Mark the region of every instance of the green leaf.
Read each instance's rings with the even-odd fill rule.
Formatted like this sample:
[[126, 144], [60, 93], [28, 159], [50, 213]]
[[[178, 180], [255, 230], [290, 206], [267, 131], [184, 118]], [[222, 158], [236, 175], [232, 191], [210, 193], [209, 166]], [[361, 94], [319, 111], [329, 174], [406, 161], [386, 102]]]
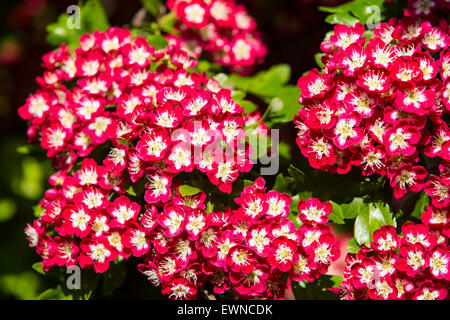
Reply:
[[122, 261], [116, 261], [110, 264], [110, 266], [107, 271], [104, 275], [103, 278], [102, 293], [105, 295], [112, 295], [115, 289], [119, 288], [123, 283], [125, 279], [126, 275], [126, 263], [123, 259]]
[[253, 186], [254, 184], [254, 182], [250, 180], [246, 179], [243, 180], [243, 185], [244, 187]]
[[60, 285], [59, 285], [54, 288], [52, 288], [48, 289], [40, 294], [37, 298], [37, 300], [73, 300], [74, 298], [72, 294], [69, 290], [63, 290], [62, 286]]
[[232, 90], [231, 95], [231, 96], [235, 101], [239, 100], [243, 100], [245, 98], [246, 94], [246, 93], [240, 90]]
[[288, 167], [288, 172], [290, 176], [294, 179], [295, 183], [299, 186], [305, 186], [307, 179], [305, 173], [300, 170], [292, 165], [290, 165], [289, 169]]
[[30, 300], [35, 299], [38, 295], [40, 285], [40, 281], [39, 277], [36, 273], [31, 271], [16, 273], [12, 273], [4, 274], [0, 275], [0, 296], [5, 297], [13, 297], [18, 300]]
[[324, 66], [321, 60], [321, 58], [326, 54], [322, 53], [318, 53], [314, 55], [316, 63], [320, 69], [321, 68]]
[[126, 188], [126, 193], [132, 196], [136, 196], [136, 193], [132, 185], [127, 189]]
[[267, 123], [281, 123], [290, 122], [297, 113], [301, 106], [299, 105], [298, 100], [300, 94], [300, 90], [296, 86], [287, 84], [291, 75], [290, 66], [282, 64], [273, 67], [267, 70], [262, 71], [251, 77], [245, 77], [235, 74], [231, 74], [227, 81], [242, 91], [251, 93], [260, 97], [266, 102], [271, 103], [271, 113]]
[[268, 70], [262, 71], [251, 77], [246, 77], [235, 74], [231, 74], [229, 77], [229, 82], [230, 82], [240, 89], [247, 92], [251, 92], [257, 95], [266, 96], [272, 97], [277, 96], [277, 89], [281, 87], [289, 81], [290, 77], [290, 66], [282, 64], [274, 66]]
[[385, 225], [389, 225], [396, 226], [395, 220], [393, 218], [388, 205], [380, 203], [369, 203], [369, 231], [370, 241], [374, 240], [372, 237], [374, 231], [378, 230], [380, 228]]
[[343, 276], [335, 275], [333, 276], [331, 276], [330, 281], [334, 282], [333, 283], [332, 287], [330, 288], [335, 288], [340, 287], [343, 280], [344, 279]]
[[243, 100], [237, 101], [235, 100], [240, 106], [244, 108], [244, 113], [250, 113], [258, 109], [258, 106], [254, 103], [251, 101], [247, 100]]
[[158, 24], [161, 30], [165, 32], [170, 34], [177, 35], [179, 32], [175, 29], [175, 25], [178, 21], [178, 19], [175, 14], [175, 11], [170, 11], [169, 13], [158, 19]]
[[354, 198], [352, 202], [348, 204], [341, 204], [341, 206], [343, 213], [343, 217], [346, 219], [353, 219], [357, 217], [362, 207], [365, 206], [364, 202], [362, 198]]
[[411, 214], [411, 216], [416, 218], [420, 220], [421, 218], [422, 212], [423, 214], [426, 210], [426, 207], [429, 205], [430, 201], [430, 199], [428, 195], [423, 191], [420, 194], [419, 198], [416, 203], [414, 208]]
[[194, 195], [200, 192], [202, 192], [202, 190], [198, 188], [188, 185], [182, 185], [179, 187], [179, 191], [182, 196], [189, 196]]
[[198, 65], [196, 67], [199, 73], [201, 73], [209, 71], [211, 67], [211, 63], [209, 61], [205, 60], [200, 60], [198, 63]]
[[329, 290], [329, 288], [337, 287], [341, 279], [335, 276], [326, 275], [322, 274], [319, 278], [314, 281], [310, 283], [306, 281], [299, 281], [301, 282], [292, 281], [292, 289], [296, 300], [334, 300], [339, 299], [337, 295]]
[[367, 205], [363, 205], [360, 209], [355, 221], [354, 232], [355, 237], [356, 241], [359, 245], [363, 245], [370, 246], [370, 242], [373, 240], [372, 236], [373, 232], [385, 225], [391, 225], [396, 227], [396, 222], [392, 215], [392, 214], [388, 205], [383, 203], [370, 203]]
[[214, 211], [214, 203], [213, 203], [209, 201], [206, 204], [206, 208], [205, 212], [208, 214]]
[[38, 204], [33, 207], [33, 212], [35, 217], [39, 218], [42, 214], [44, 211], [44, 209]]
[[6, 198], [2, 199], [0, 199], [0, 222], [4, 222], [9, 220], [14, 217], [15, 214], [17, 210], [17, 206], [15, 202], [13, 200]]
[[348, 243], [347, 248], [348, 252], [354, 254], [358, 253], [361, 248], [360, 247], [356, 241], [355, 238], [351, 238]]
[[368, 19], [377, 13], [372, 6], [377, 6], [380, 10], [380, 17], [376, 17], [382, 20], [386, 17], [383, 16], [383, 8], [384, 0], [355, 0], [339, 6], [333, 7], [319, 7], [319, 10], [324, 12], [333, 13], [326, 17], [325, 21], [332, 24], [343, 23], [343, 24], [352, 25], [357, 22], [359, 22], [363, 24], [367, 24]]
[[44, 275], [46, 274], [44, 270], [43, 271], [42, 262], [37, 262], [32, 265], [32, 267], [33, 269], [40, 274]]
[[107, 17], [100, 0], [88, 0], [83, 6], [81, 2], [78, 4], [80, 8], [79, 17], [79, 28], [73, 24], [76, 17], [71, 13], [70, 17], [67, 13], [60, 14], [56, 22], [49, 24], [46, 29], [48, 33], [47, 38], [48, 43], [54, 46], [58, 46], [65, 42], [69, 47], [74, 48], [79, 45], [79, 38], [86, 32], [91, 33], [96, 30], [105, 31], [108, 29], [109, 25]]
[[337, 224], [342, 224], [346, 223], [344, 221], [343, 212], [339, 204], [335, 203], [335, 202], [330, 200], [329, 202], [332, 204], [333, 208], [333, 209], [330, 215], [329, 214], [329, 219], [333, 222]]
[[369, 216], [369, 208], [367, 205], [362, 211], [361, 209], [356, 218], [354, 226], [354, 235], [356, 242], [360, 245], [364, 245], [368, 246], [370, 243], [370, 239]]
[[92, 32], [97, 30], [100, 31], [106, 31], [110, 25], [106, 13], [100, 0], [88, 0], [82, 8], [81, 12], [81, 16], [82, 28], [83, 32], [81, 33], [88, 32]]
[[290, 177], [283, 177], [285, 176], [281, 173], [279, 173], [276, 177], [275, 179], [275, 183], [272, 189], [277, 191], [279, 192], [288, 193], [290, 192], [292, 188], [291, 188], [294, 182], [292, 178]]
[[157, 50], [165, 48], [168, 44], [168, 42], [166, 38], [160, 35], [155, 34], [147, 36], [147, 39], [152, 46], [156, 46], [155, 47]]
[[279, 150], [278, 150], [280, 157], [286, 159], [286, 160], [290, 160], [292, 157], [291, 150], [291, 146], [287, 143], [284, 141], [280, 141], [279, 146]]
[[23, 145], [16, 148], [16, 152], [20, 154], [29, 154], [37, 152], [42, 150], [40, 146], [37, 144], [31, 144], [27, 145]]
[[290, 85], [279, 87], [276, 98], [280, 99], [283, 104], [283, 108], [277, 112], [271, 114], [268, 122], [275, 123], [282, 123], [291, 122], [302, 106], [300, 105], [298, 101], [300, 94], [300, 90], [296, 86]]
[[300, 170], [292, 165], [290, 165], [288, 169], [288, 173], [293, 179], [295, 183], [296, 187], [297, 194], [300, 198], [301, 199], [307, 199], [311, 197], [312, 197], [312, 193], [311, 189], [314, 188], [313, 183], [304, 172]]
[[246, 139], [250, 144], [253, 150], [253, 154], [250, 157], [251, 160], [256, 161], [260, 158], [267, 155], [267, 151], [271, 146], [271, 140], [269, 136], [258, 134], [256, 128], [250, 127], [246, 130], [247, 135]]
[[326, 22], [330, 24], [343, 24], [351, 26], [354, 26], [359, 20], [348, 13], [335, 13], [337, 14], [332, 14], [328, 16], [325, 18], [325, 22]]
[[141, 2], [143, 5], [153, 17], [157, 17], [159, 15], [160, 11], [160, 9], [163, 5], [162, 1], [160, 0], [141, 0]]

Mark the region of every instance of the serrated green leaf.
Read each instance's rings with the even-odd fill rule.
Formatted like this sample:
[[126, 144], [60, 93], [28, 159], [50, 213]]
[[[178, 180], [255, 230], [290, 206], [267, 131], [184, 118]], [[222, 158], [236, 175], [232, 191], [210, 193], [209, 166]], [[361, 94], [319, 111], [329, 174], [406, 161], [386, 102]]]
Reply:
[[358, 253], [361, 248], [360, 247], [356, 241], [355, 238], [351, 238], [348, 243], [347, 248], [348, 252], [354, 254]]
[[344, 221], [343, 212], [339, 204], [335, 203], [335, 202], [330, 200], [329, 202], [332, 204], [333, 208], [333, 209], [329, 216], [328, 216], [331, 221], [337, 224], [342, 224], [346, 223]]
[[348, 204], [341, 204], [341, 206], [343, 213], [343, 217], [346, 219], [353, 219], [357, 217], [362, 207], [365, 206], [364, 201], [362, 198], [354, 198], [352, 202]]

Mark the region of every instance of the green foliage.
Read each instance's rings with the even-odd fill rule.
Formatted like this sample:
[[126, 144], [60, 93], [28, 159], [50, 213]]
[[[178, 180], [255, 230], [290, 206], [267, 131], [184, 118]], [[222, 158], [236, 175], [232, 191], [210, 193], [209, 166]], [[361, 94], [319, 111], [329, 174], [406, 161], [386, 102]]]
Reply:
[[0, 223], [3, 222], [7, 221], [14, 217], [15, 214], [17, 210], [17, 205], [12, 199], [6, 198], [2, 198], [4, 199], [0, 199]]
[[344, 221], [343, 211], [340, 205], [335, 202], [330, 200], [329, 202], [332, 204], [333, 208], [333, 209], [330, 215], [329, 214], [329, 219], [333, 222], [337, 224], [342, 224], [346, 223]]
[[342, 277], [338, 276], [333, 276], [321, 274], [316, 280], [311, 283], [306, 281], [302, 281], [298, 282], [292, 281], [292, 289], [296, 300], [336, 300], [338, 296], [328, 289], [338, 287], [342, 281]]
[[153, 17], [157, 17], [158, 16], [160, 12], [160, 8], [163, 6], [163, 2], [160, 0], [141, 0], [141, 2], [143, 5]]
[[27, 199], [32, 200], [36, 200], [42, 195], [43, 191], [43, 183], [44, 179], [48, 176], [47, 174], [50, 170], [50, 166], [48, 161], [43, 162], [39, 161], [34, 157], [27, 156], [22, 158], [20, 164], [21, 168], [20, 174], [12, 178], [11, 185], [12, 189], [15, 194]]
[[37, 262], [32, 265], [32, 269], [33, 269], [37, 272], [42, 275], [45, 275], [46, 274], [44, 270], [43, 269], [42, 264], [41, 262]]
[[411, 216], [420, 220], [421, 218], [422, 212], [423, 214], [426, 210], [427, 205], [429, 205], [430, 201], [430, 199], [428, 195], [423, 191], [420, 194], [419, 198], [416, 203], [414, 208], [411, 214]]
[[341, 206], [343, 213], [343, 217], [346, 219], [353, 219], [357, 217], [358, 216], [361, 209], [364, 205], [364, 200], [361, 198], [358, 197], [354, 198], [352, 202], [348, 204], [342, 204]]
[[153, 35], [149, 35], [147, 38], [149, 42], [153, 47], [154, 45], [157, 50], [165, 48], [168, 44], [168, 42], [166, 38], [160, 35], [154, 34]]
[[202, 191], [201, 189], [188, 185], [182, 185], [179, 187], [179, 191], [182, 196], [189, 196], [194, 195]]
[[5, 274], [0, 276], [0, 293], [5, 296], [17, 299], [26, 300], [30, 300], [36, 298], [40, 289], [38, 275], [30, 271], [31, 272], [23, 272], [11, 274]]
[[[324, 12], [330, 13], [325, 20], [327, 23], [334, 24], [340, 24], [353, 25], [358, 22], [365, 24], [369, 22], [373, 23], [376, 22], [375, 19], [379, 19], [384, 20], [386, 17], [383, 15], [384, 11], [384, 0], [355, 0], [335, 7], [319, 7], [319, 11], [320, 10]], [[381, 15], [377, 16], [378, 12]]]
[[41, 293], [37, 298], [37, 300], [89, 300], [93, 295], [98, 282], [101, 276], [97, 274], [95, 274], [90, 270], [81, 269], [81, 289], [68, 289], [65, 283], [62, 283], [52, 288], [50, 288]]
[[288, 84], [291, 77], [291, 71], [288, 65], [281, 64], [274, 66], [267, 70], [259, 72], [253, 76], [242, 76], [235, 74], [231, 74], [228, 78], [228, 83], [245, 92], [250, 93], [259, 97], [265, 102], [269, 104], [266, 122], [270, 125], [277, 123], [282, 123], [291, 122], [294, 117], [298, 112], [301, 107], [298, 102], [300, 91], [296, 86]]
[[351, 238], [348, 243], [347, 245], [347, 249], [349, 253], [355, 254], [359, 252], [360, 248], [360, 247], [357, 242], [355, 238]]
[[385, 225], [391, 225], [396, 227], [396, 223], [395, 219], [392, 214], [388, 205], [381, 203], [365, 203], [360, 206], [359, 212], [356, 218], [354, 226], [354, 234], [356, 242], [360, 245], [365, 245], [369, 247], [370, 243], [373, 239], [373, 232]]
[[79, 21], [79, 29], [75, 24], [75, 18], [72, 11], [71, 15], [64, 13], [59, 16], [56, 22], [52, 23], [47, 26], [47, 42], [54, 46], [58, 46], [65, 42], [72, 49], [79, 45], [79, 38], [86, 32], [92, 32], [96, 30], [105, 31], [109, 27], [109, 23], [107, 17], [100, 0], [89, 0], [84, 3], [81, 1], [77, 4], [80, 8]]

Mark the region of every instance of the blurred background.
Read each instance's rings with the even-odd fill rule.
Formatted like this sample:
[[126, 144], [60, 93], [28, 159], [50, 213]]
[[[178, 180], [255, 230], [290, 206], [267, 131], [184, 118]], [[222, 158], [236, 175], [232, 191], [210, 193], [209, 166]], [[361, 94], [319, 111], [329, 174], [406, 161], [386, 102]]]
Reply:
[[[44, 156], [39, 154], [21, 154], [16, 151], [19, 146], [26, 144], [26, 123], [19, 118], [16, 111], [25, 101], [29, 93], [34, 92], [38, 87], [34, 79], [41, 74], [41, 56], [52, 48], [45, 43], [46, 25], [56, 20], [58, 15], [65, 12], [69, 5], [77, 4], [77, 0], [1, 0], [0, 16], [0, 174], [0, 299], [33, 299], [40, 293], [53, 285], [52, 280], [37, 273], [30, 266], [40, 260], [33, 249], [29, 248], [23, 231], [26, 224], [33, 219], [33, 207], [38, 203], [47, 186], [47, 179], [51, 171], [51, 166]], [[257, 20], [259, 27], [269, 51], [266, 62], [258, 68], [263, 69], [282, 62], [292, 66], [292, 76], [291, 83], [295, 84], [300, 75], [315, 66], [314, 56], [319, 50], [319, 46], [326, 32], [332, 27], [324, 22], [326, 14], [318, 11], [317, 6], [335, 6], [346, 0], [237, 0], [247, 6], [248, 12]], [[142, 6], [138, 0], [102, 0], [111, 25], [122, 26], [129, 23], [134, 15]], [[134, 266], [129, 268], [126, 284], [115, 293], [115, 297], [160, 297], [159, 289], [153, 290], [152, 286], [146, 283]]]

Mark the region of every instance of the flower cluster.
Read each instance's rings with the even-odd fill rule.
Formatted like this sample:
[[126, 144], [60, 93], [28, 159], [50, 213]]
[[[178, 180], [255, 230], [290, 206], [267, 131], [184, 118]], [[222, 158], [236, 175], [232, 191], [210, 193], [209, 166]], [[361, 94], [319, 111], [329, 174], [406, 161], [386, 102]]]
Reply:
[[145, 199], [150, 203], [167, 200], [169, 196], [168, 189], [173, 177], [182, 172], [190, 172], [196, 169], [206, 174], [212, 183], [225, 192], [231, 192], [231, 185], [241, 172], [250, 170], [252, 165], [248, 160], [250, 151], [248, 146], [241, 143], [245, 136], [243, 110], [231, 97], [231, 91], [222, 89], [217, 81], [187, 70], [198, 63], [189, 58], [187, 53], [172, 46], [158, 51], [142, 37], [133, 38], [129, 30], [114, 27], [105, 32], [95, 32], [81, 37], [79, 46], [73, 56], [65, 45], [43, 56], [44, 76], [36, 78], [41, 88], [29, 97], [26, 104], [19, 109], [20, 116], [30, 122], [28, 135], [31, 142], [39, 141], [57, 167], [62, 170], [70, 169], [80, 158], [88, 156], [95, 149], [108, 150], [109, 154], [105, 162], [106, 172], [111, 177], [126, 176], [134, 183], [143, 176], [150, 178], [148, 195]]
[[52, 188], [47, 191], [40, 204], [43, 210], [39, 218], [27, 226], [25, 231], [31, 247], [35, 247], [42, 260], [43, 269], [47, 271], [56, 265], [69, 267], [75, 265], [101, 273], [107, 271], [111, 262], [127, 259], [132, 255], [144, 260], [137, 268], [155, 285], [161, 285], [163, 293], [174, 299], [191, 299], [196, 297], [199, 288], [205, 288], [216, 294], [230, 293], [237, 298], [255, 298], [284, 299], [286, 284], [281, 279], [282, 274], [287, 273], [293, 281], [305, 280], [312, 281], [327, 270], [330, 263], [338, 258], [339, 253], [330, 229], [325, 224], [332, 209], [330, 203], [322, 203], [315, 198], [299, 203], [299, 217], [304, 224], [298, 230], [288, 217], [291, 200], [289, 196], [273, 190], [266, 192], [264, 179], [258, 178], [253, 186], [248, 186], [235, 201], [240, 207], [234, 210], [206, 212], [206, 193], [200, 192], [191, 196], [182, 196], [179, 191], [179, 184], [171, 186], [170, 200], [165, 203], [140, 205], [109, 185], [105, 168], [96, 164], [94, 160], [88, 158], [83, 161], [81, 169], [72, 175], [57, 173], [50, 177]]
[[215, 294], [229, 294], [240, 299], [283, 299], [286, 285], [281, 279], [282, 273], [288, 273], [293, 281], [307, 280], [311, 281], [322, 273], [326, 272], [330, 262], [337, 259], [338, 250], [330, 230], [324, 223], [328, 220], [327, 216], [331, 211], [331, 205], [314, 199], [299, 203], [300, 217], [304, 223], [299, 230], [295, 228], [293, 222], [288, 218], [291, 199], [288, 195], [273, 191], [265, 191], [265, 181], [259, 177], [252, 186], [245, 187], [239, 198], [234, 199], [239, 209], [205, 213], [204, 193], [188, 197], [177, 195], [165, 206], [163, 212], [159, 212], [154, 206], [147, 206], [144, 214], [141, 218], [139, 232], [143, 232], [149, 240], [152, 249], [144, 256], [145, 263], [138, 265], [139, 269], [155, 285], [161, 285], [163, 293], [174, 299], [194, 299], [201, 288]]
[[405, 223], [402, 227], [402, 236], [398, 235], [394, 227], [390, 226], [384, 226], [374, 232], [370, 250], [364, 247], [356, 254], [348, 254], [346, 258], [346, 266], [344, 272], [344, 280], [341, 285], [336, 291], [345, 299], [398, 299], [437, 300], [446, 298], [450, 284], [450, 251], [448, 246], [450, 213], [448, 208], [438, 209], [428, 206], [426, 212], [421, 215], [423, 224]]
[[180, 33], [180, 37], [172, 36], [168, 37], [170, 43], [179, 43], [190, 53], [197, 58], [205, 51], [209, 53], [211, 60], [222, 65], [231, 67], [234, 71], [245, 72], [257, 63], [262, 63], [267, 53], [267, 49], [261, 41], [261, 37], [257, 31], [257, 25], [253, 18], [249, 16], [244, 6], [236, 4], [234, 0], [169, 0], [166, 5], [174, 11], [180, 22], [177, 27]]
[[449, 25], [443, 20], [437, 27], [426, 21], [408, 17], [398, 20], [394, 18], [387, 23], [380, 23], [374, 30], [374, 37], [367, 39], [363, 36], [365, 28], [359, 23], [354, 26], [336, 25], [333, 33], [321, 46], [324, 66], [321, 73], [316, 68], [299, 79], [298, 86], [301, 90], [300, 102], [304, 105], [294, 120], [298, 130], [297, 142], [303, 155], [308, 158], [310, 165], [314, 168], [334, 173], [345, 174], [354, 166], [360, 166], [363, 175], [369, 176], [375, 173], [388, 176], [396, 198], [401, 198], [409, 191], [421, 191], [428, 173], [419, 163], [419, 148], [423, 148], [425, 157], [441, 159], [443, 165], [447, 168], [450, 161], [450, 131], [448, 126], [450, 77]]

